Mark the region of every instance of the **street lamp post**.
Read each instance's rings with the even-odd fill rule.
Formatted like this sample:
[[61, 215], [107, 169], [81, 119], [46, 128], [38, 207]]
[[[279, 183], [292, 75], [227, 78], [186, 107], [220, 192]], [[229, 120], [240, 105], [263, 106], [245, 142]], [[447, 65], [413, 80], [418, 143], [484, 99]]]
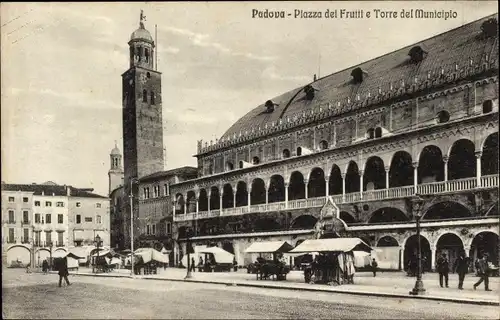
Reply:
[[53, 263], [52, 258], [52, 254], [53, 242], [51, 241], [49, 241], [48, 244], [50, 250], [49, 254], [50, 252], [50, 259], [49, 259], [50, 261], [49, 270], [52, 270]]
[[415, 209], [417, 240], [417, 277], [414, 288], [408, 293], [411, 295], [420, 295], [424, 294], [426, 290], [425, 290], [422, 279], [422, 267], [421, 260], [422, 262], [421, 248], [420, 229], [421, 211], [423, 203], [423, 199], [417, 195], [414, 201]]
[[185, 277], [185, 279], [190, 279], [192, 278], [190, 260], [190, 243], [191, 229], [188, 229], [186, 233], [186, 242], [187, 260], [187, 273]]
[[138, 182], [137, 178], [132, 178], [130, 182], [130, 196], [129, 194], [130, 200], [130, 225], [131, 229], [130, 232], [131, 240], [130, 238], [131, 244], [131, 276], [134, 277], [134, 234], [133, 213], [133, 203], [134, 199], [133, 188], [133, 184]]
[[[102, 241], [100, 236], [98, 234], [96, 237], [95, 235], [94, 243], [97, 249], [97, 255], [96, 260], [94, 264], [94, 266], [98, 266], [99, 258], [99, 250], [102, 245]], [[95, 273], [97, 273], [97, 268], [94, 267]]]

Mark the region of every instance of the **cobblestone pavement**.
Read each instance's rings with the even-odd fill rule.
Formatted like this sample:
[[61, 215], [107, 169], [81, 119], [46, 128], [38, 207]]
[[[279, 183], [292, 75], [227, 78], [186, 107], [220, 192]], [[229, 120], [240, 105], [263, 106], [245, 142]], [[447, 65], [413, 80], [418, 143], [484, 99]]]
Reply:
[[[287, 281], [256, 280], [256, 276], [251, 274], [247, 274], [245, 269], [241, 269], [237, 272], [213, 273], [204, 273], [196, 272], [192, 273], [193, 280], [248, 283], [249, 284], [260, 284], [264, 283], [275, 286], [294, 288], [305, 288], [309, 289], [316, 288], [324, 290], [329, 288], [346, 292], [371, 292], [393, 294], [408, 295], [409, 291], [413, 288], [415, 281], [415, 277], [407, 277], [404, 272], [379, 272], [375, 278], [371, 272], [360, 272], [355, 274], [355, 285], [346, 285], [333, 287], [324, 285], [312, 285], [304, 283], [303, 272], [299, 271], [292, 271], [287, 277]], [[427, 296], [441, 297], [445, 298], [496, 302], [500, 302], [500, 277], [490, 278], [490, 288], [494, 291], [486, 292], [483, 284], [475, 290], [473, 290], [473, 284], [480, 279], [472, 274], [467, 275], [464, 284], [464, 290], [458, 290], [458, 275], [454, 274], [450, 274], [449, 279], [449, 288], [441, 288], [439, 285], [439, 278], [437, 273], [424, 273], [423, 278]], [[180, 280], [184, 278], [186, 274], [186, 269], [172, 268], [159, 269], [158, 274], [150, 276], [141, 276], [167, 279]], [[131, 270], [119, 269], [108, 274], [111, 275], [129, 275]], [[92, 273], [91, 269], [87, 269], [81, 268], [77, 273]]]
[[176, 318], [204, 318], [287, 319], [298, 318], [331, 319], [397, 319], [446, 319], [499, 318], [498, 307], [490, 306], [474, 306], [432, 301], [359, 296], [330, 293], [267, 289], [152, 280], [143, 281], [124, 277], [117, 278], [70, 276], [71, 286], [57, 287], [58, 276], [54, 274], [45, 275], [37, 273], [27, 274], [21, 269], [3, 269], [3, 305], [2, 310], [4, 318]]

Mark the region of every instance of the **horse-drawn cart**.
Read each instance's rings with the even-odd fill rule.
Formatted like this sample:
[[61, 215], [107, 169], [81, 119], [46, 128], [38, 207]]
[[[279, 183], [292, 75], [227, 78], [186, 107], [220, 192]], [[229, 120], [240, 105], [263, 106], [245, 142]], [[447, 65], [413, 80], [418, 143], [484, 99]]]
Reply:
[[250, 273], [255, 273], [258, 280], [267, 279], [286, 280], [286, 276], [290, 272], [290, 268], [283, 259], [283, 254], [291, 250], [293, 247], [285, 241], [271, 241], [267, 242], [255, 242], [244, 252], [249, 253], [258, 253], [259, 255], [266, 254], [272, 254], [272, 260], [265, 260], [262, 256], [258, 257], [256, 261], [248, 266], [246, 270]]

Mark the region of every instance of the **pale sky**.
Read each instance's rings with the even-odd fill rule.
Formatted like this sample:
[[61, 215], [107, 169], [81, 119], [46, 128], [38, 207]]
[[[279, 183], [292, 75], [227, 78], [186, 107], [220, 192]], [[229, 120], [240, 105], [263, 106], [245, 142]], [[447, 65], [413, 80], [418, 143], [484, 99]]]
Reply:
[[[451, 2], [383, 2], [211, 3], [1, 3], [1, 89], [2, 181], [10, 183], [41, 183], [48, 180], [78, 187], [91, 187], [104, 196], [108, 191], [109, 153], [116, 139], [122, 152], [121, 75], [128, 67], [128, 42], [131, 33], [138, 27], [140, 8], [146, 16], [146, 27], [154, 37], [154, 25], [158, 24], [158, 70], [162, 72], [164, 143], [167, 150], [167, 169], [188, 165], [195, 166], [196, 140], [218, 138], [239, 118], [262, 103], [284, 92], [311, 82], [315, 73], [324, 76], [497, 12], [497, 2]], [[377, 9], [401, 11], [401, 9], [454, 10], [459, 16], [455, 19], [420, 20], [416, 19], [323, 19], [252, 19], [252, 9], [285, 10], [293, 14], [295, 9], [311, 10], [342, 9], [371, 11]]]

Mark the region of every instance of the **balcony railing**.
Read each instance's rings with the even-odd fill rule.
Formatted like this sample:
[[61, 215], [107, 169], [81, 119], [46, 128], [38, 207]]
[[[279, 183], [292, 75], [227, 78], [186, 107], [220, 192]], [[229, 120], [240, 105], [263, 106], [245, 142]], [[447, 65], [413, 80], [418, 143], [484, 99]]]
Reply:
[[[265, 204], [258, 204], [254, 205], [205, 211], [177, 215], [174, 216], [174, 221], [183, 221], [197, 219], [202, 219], [223, 216], [242, 215], [247, 213], [276, 211], [317, 207], [323, 206], [326, 202], [326, 196], [313, 198], [292, 200]], [[359, 191], [350, 193], [330, 196], [336, 204], [352, 203], [362, 201], [376, 201], [388, 199], [406, 198], [415, 195], [415, 185], [406, 186], [384, 189], [372, 190], [360, 192]], [[468, 178], [436, 182], [426, 183], [417, 185], [417, 194], [426, 195], [472, 190], [477, 188], [477, 177]], [[480, 177], [481, 188], [491, 188], [498, 187], [499, 183], [499, 175], [495, 174]]]
[[56, 245], [56, 247], [64, 247], [64, 243], [60, 242], [57, 242]]
[[30, 225], [31, 223], [31, 221], [29, 220], [24, 220], [20, 223], [23, 225]]
[[7, 243], [9, 244], [13, 244], [17, 243], [16, 239], [7, 239]]

